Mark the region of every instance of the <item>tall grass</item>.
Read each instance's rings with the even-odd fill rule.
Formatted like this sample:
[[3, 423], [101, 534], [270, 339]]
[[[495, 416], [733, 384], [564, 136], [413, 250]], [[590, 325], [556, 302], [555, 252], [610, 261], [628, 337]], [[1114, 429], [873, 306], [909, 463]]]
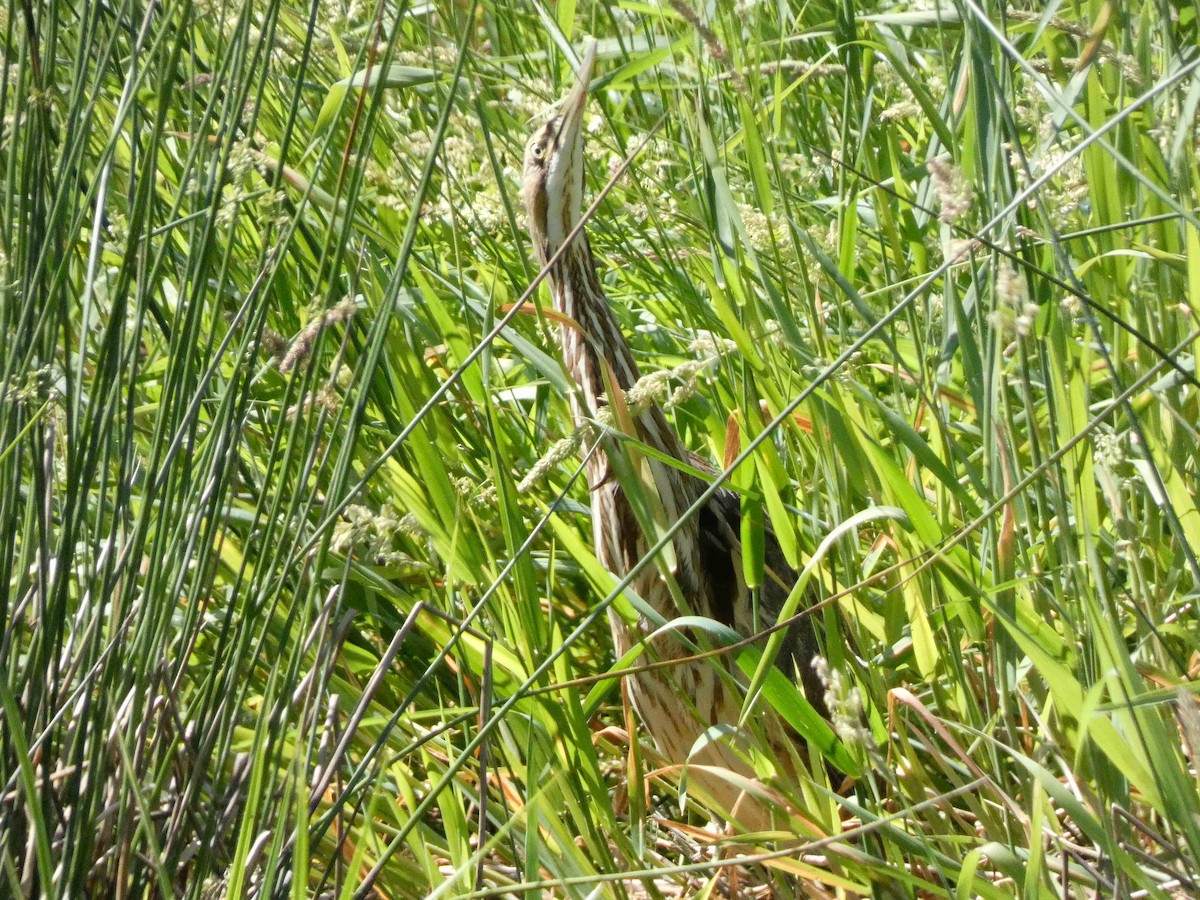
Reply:
[[[804, 896], [1188, 896], [1200, 892], [1200, 711], [1192, 685], [1199, 661], [1200, 293], [1198, 6], [1082, 4], [621, 3], [87, 2], [11, 0], [2, 15], [0, 204], [0, 894], [63, 896], [666, 896], [726, 889]], [[688, 446], [720, 462], [742, 497], [751, 577], [757, 525], [769, 515], [786, 554], [819, 592], [837, 740], [827, 751], [860, 777], [839, 795], [818, 759], [802, 783], [770, 782], [798, 813], [784, 833], [728, 840], [705, 828], [705, 807], [624, 713], [603, 608], [622, 595], [594, 558], [580, 466], [595, 434], [574, 432], [545, 287], [516, 307], [535, 278], [517, 205], [516, 172], [531, 122], [565, 90], [583, 36], [600, 38], [601, 76], [589, 102], [589, 195], [631, 158], [588, 226], [606, 288], [645, 373], [639, 401], [664, 403]], [[789, 692], [770, 688], [746, 705], [789, 704]], [[754, 649], [725, 650], [753, 673]], [[752, 757], [768, 782], [775, 761]]]

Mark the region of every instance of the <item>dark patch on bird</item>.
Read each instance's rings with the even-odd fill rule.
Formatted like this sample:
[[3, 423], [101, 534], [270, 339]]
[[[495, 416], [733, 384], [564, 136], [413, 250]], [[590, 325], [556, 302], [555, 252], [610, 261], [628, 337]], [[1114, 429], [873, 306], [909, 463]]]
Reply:
[[611, 482], [614, 478], [614, 474], [610, 466], [605, 466], [601, 478], [593, 484], [588, 487], [588, 492], [595, 492]]
[[738, 581], [732, 549], [723, 538], [724, 527], [740, 528], [740, 510], [734, 512], [734, 520], [723, 519], [723, 514], [716, 509], [712, 501], [702, 507], [698, 515], [700, 553], [700, 561], [710, 585], [709, 596], [713, 602], [709, 613], [714, 619], [731, 628], [735, 628], [734, 600], [738, 597]]

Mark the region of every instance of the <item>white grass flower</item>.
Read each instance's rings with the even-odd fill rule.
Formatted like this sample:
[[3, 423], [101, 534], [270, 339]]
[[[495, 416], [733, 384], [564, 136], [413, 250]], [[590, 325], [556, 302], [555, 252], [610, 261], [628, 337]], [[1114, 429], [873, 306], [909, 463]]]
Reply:
[[688, 352], [696, 355], [715, 356], [721, 353], [734, 353], [738, 349], [735, 342], [706, 330], [699, 329], [694, 332], [694, 337], [688, 348]]
[[917, 117], [921, 112], [921, 106], [914, 100], [903, 100], [888, 107], [881, 112], [879, 117], [881, 122], [892, 122], [904, 119]]
[[350, 299], [344, 299], [326, 312], [310, 321], [296, 337], [279, 364], [279, 371], [286, 374], [300, 362], [307, 359], [318, 336], [325, 328], [350, 320], [355, 315], [357, 308], [355, 301]]
[[1004, 263], [999, 268], [996, 275], [996, 294], [999, 301], [1004, 305], [1014, 310], [1023, 308], [1028, 300], [1027, 285], [1025, 280], [1010, 263]]
[[831, 716], [833, 729], [846, 745], [859, 746], [871, 753], [877, 750], [873, 736], [868, 728], [863, 724], [864, 710], [861, 695], [857, 687], [849, 683], [839, 670], [833, 669], [825, 658], [818, 656], [812, 660], [812, 667], [825, 689], [824, 699]]
[[257, 159], [257, 152], [245, 141], [237, 141], [231, 149], [228, 159], [228, 169], [234, 180], [242, 180], [254, 170]]
[[1126, 458], [1120, 437], [1109, 431], [1097, 431], [1093, 437], [1094, 454], [1093, 458], [1096, 465], [1115, 471], [1125, 462]]
[[225, 196], [215, 216], [216, 224], [223, 227], [228, 227], [235, 221], [237, 214], [244, 197], [239, 191], [228, 191]]
[[765, 213], [756, 207], [746, 204], [738, 204], [739, 213], [744, 227], [747, 238], [753, 249], [759, 250], [768, 249], [773, 245], [772, 230], [772, 224]]
[[543, 479], [560, 464], [577, 452], [582, 442], [583, 431], [577, 430], [569, 436], [556, 441], [528, 472], [517, 486], [518, 492], [525, 492]]
[[939, 217], [943, 222], [952, 223], [961, 219], [969, 212], [972, 201], [972, 190], [963, 172], [957, 165], [939, 158], [933, 158], [927, 162], [926, 167], [930, 174], [935, 192], [941, 209]]

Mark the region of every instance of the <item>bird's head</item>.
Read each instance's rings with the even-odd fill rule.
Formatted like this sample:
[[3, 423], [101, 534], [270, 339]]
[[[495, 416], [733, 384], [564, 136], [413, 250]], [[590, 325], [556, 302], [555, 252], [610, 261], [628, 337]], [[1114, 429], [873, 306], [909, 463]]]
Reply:
[[578, 223], [583, 211], [584, 152], [583, 115], [596, 47], [594, 42], [586, 52], [578, 70], [575, 84], [561, 102], [554, 115], [534, 132], [525, 150], [522, 193], [529, 229], [538, 261], [543, 265], [555, 254]]

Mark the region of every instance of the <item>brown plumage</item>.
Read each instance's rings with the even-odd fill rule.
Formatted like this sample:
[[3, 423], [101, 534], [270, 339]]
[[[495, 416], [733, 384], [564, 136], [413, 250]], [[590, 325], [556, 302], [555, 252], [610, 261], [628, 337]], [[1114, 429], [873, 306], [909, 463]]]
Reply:
[[[667, 574], [665, 562], [645, 568], [630, 585], [666, 621], [687, 614], [706, 616], [732, 627], [745, 637], [773, 624], [797, 575], [787, 564], [769, 525], [765, 537], [768, 574], [756, 605], [743, 579], [739, 497], [729, 490], [719, 490], [673, 537], [674, 570]], [[704, 660], [641, 673], [630, 679], [629, 694], [636, 711], [669, 763], [719, 767], [749, 776], [749, 768], [721, 737], [689, 757], [696, 741], [712, 724], [737, 724], [743, 698], [718, 661]], [[571, 399], [576, 420], [590, 420], [607, 401], [607, 368], [623, 392], [640, 378], [637, 364], [619, 329], [599, 281], [587, 237], [581, 230], [547, 275], [556, 309], [579, 325], [560, 329], [563, 360], [579, 389]], [[595, 51], [594, 44], [586, 53], [574, 85], [553, 117], [535, 132], [526, 149], [522, 192], [536, 259], [545, 267], [579, 222], [583, 212], [584, 160], [583, 113]], [[651, 545], [613, 469], [618, 460], [609, 437], [587, 463], [595, 549], [600, 562], [618, 577], [628, 574]], [[644, 455], [650, 477], [641, 483], [656, 492], [667, 523], [675, 523], [708, 486], [703, 481]], [[799, 672], [810, 702], [823, 712], [822, 689], [811, 666], [818, 647], [808, 620], [789, 629], [776, 663], [789, 675]], [[765, 807], [745, 797], [724, 778], [698, 768], [688, 778], [734, 814], [744, 826], [758, 830], [771, 824]], [[653, 406], [635, 418], [636, 438], [661, 453], [709, 473], [713, 469], [686, 451], [660, 408]], [[645, 617], [631, 625], [610, 609], [609, 618], [618, 657], [656, 629]], [[790, 746], [800, 740], [771, 713], [757, 717], [786, 769]], [[693, 652], [674, 637], [659, 636], [642, 661], [680, 658]], [[681, 609], [669, 587], [672, 578], [687, 608]]]

